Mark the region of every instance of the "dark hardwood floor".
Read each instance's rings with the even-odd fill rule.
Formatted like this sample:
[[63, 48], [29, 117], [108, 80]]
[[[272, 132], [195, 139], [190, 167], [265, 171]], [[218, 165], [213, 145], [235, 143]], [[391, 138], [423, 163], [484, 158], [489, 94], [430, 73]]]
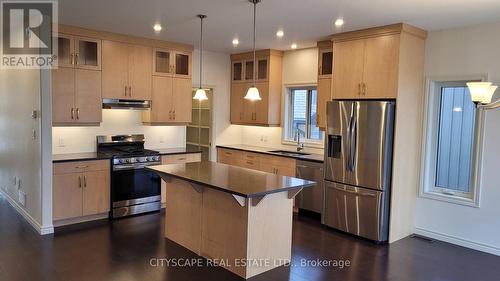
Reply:
[[[55, 235], [39, 236], [26, 221], [0, 195], [0, 280], [65, 280], [171, 280], [179, 281], [208, 280], [243, 280], [226, 270], [216, 267], [155, 267], [150, 265], [151, 258], [197, 258], [194, 254], [162, 237], [164, 223], [162, 214], [153, 214], [123, 219], [111, 222], [103, 221], [58, 229]], [[293, 233], [292, 266], [278, 268], [250, 279], [256, 281], [301, 280], [423, 280], [427, 281], [494, 280], [500, 280], [500, 257], [483, 253], [441, 242], [430, 242], [415, 238], [407, 238], [390, 245], [378, 245], [327, 229], [314, 220], [303, 216], [296, 216], [294, 220]], [[349, 260], [351, 265], [345, 268], [301, 266], [302, 259]]]

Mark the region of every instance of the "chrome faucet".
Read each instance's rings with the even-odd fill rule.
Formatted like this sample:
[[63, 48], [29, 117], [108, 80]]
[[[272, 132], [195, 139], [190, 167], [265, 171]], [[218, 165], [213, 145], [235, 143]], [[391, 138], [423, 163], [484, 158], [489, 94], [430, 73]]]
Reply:
[[296, 127], [296, 134], [297, 146], [296, 150], [300, 152], [301, 151], [304, 149], [304, 144], [305, 143], [301, 142], [300, 136], [302, 134], [305, 138], [305, 132], [299, 128], [299, 124], [297, 124]]

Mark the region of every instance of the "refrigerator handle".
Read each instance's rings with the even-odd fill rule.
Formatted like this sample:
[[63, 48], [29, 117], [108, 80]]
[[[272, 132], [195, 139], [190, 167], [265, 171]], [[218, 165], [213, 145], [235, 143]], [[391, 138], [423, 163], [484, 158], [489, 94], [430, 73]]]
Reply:
[[353, 120], [353, 116], [351, 115], [348, 126], [347, 134], [348, 132], [347, 141], [347, 154], [345, 158], [346, 160], [346, 169], [347, 171], [351, 171], [351, 164], [352, 138], [352, 130]]
[[351, 149], [351, 171], [354, 172], [355, 170], [356, 165], [357, 139], [357, 112], [356, 112], [353, 117], [352, 127], [351, 140], [350, 140], [352, 148]]

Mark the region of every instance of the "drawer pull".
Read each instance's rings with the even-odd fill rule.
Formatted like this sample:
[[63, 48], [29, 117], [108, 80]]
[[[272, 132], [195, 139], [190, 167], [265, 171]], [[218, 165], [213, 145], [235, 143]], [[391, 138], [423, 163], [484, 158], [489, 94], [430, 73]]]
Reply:
[[245, 162], [250, 165], [254, 165], [254, 163], [250, 161]]
[[78, 169], [88, 168], [90, 166], [86, 165], [84, 166], [76, 166], [77, 170]]
[[82, 186], [81, 176], [78, 176], [78, 185], [80, 189]]
[[182, 158], [178, 158], [178, 160], [183, 161], [183, 160], [187, 160], [188, 159], [184, 157]]

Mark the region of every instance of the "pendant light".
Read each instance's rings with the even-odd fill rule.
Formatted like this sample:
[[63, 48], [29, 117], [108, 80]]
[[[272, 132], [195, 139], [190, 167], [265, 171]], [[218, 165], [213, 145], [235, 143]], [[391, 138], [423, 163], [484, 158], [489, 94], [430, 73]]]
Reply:
[[476, 104], [477, 108], [482, 109], [494, 109], [500, 107], [500, 100], [493, 102], [492, 101], [493, 96], [498, 86], [494, 85], [490, 82], [468, 82], [467, 85], [469, 89], [471, 96], [472, 101]]
[[199, 87], [196, 91], [195, 96], [192, 98], [200, 101], [204, 100], [209, 100], [205, 91], [202, 87], [202, 64], [203, 44], [203, 19], [207, 17], [208, 16], [200, 14], [196, 16], [199, 17], [201, 22], [200, 35], [200, 60], [199, 64], [200, 64], [199, 70], [200, 68], [199, 80], [200, 78]]
[[260, 96], [259, 91], [256, 86], [255, 80], [256, 72], [256, 9], [257, 3], [258, 3], [262, 0], [249, 0], [249, 2], [253, 3], [254, 7], [253, 29], [253, 76], [252, 74], [253, 79], [253, 83], [252, 87], [249, 88], [244, 99], [248, 99], [253, 101], [260, 100], [262, 100]]

